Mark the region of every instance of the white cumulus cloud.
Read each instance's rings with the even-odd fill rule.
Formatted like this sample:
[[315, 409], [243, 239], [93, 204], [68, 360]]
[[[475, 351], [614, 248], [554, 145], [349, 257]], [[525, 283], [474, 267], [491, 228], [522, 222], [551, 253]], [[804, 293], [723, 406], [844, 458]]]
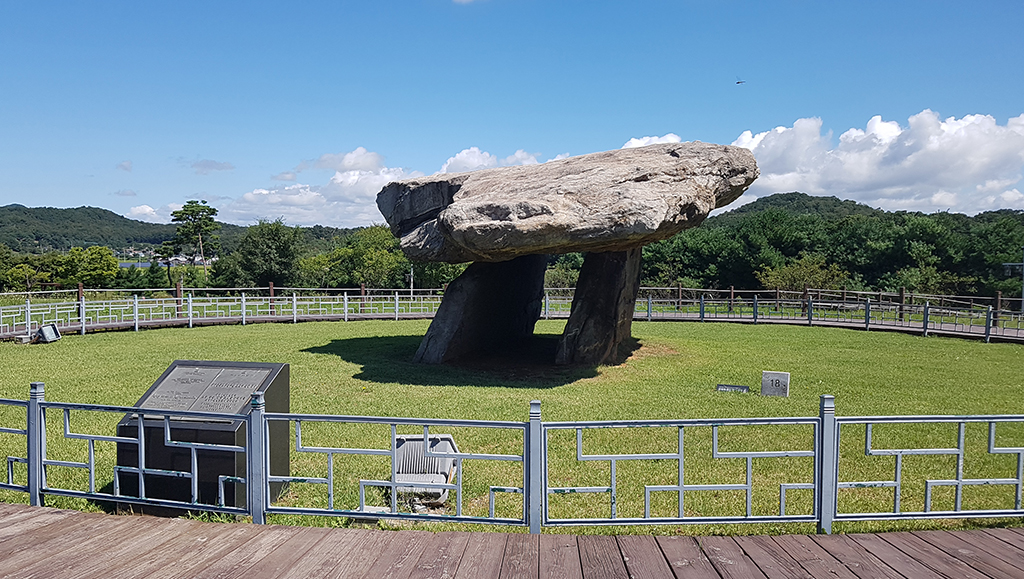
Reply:
[[[519, 149], [513, 154], [501, 159], [491, 153], [481, 150], [475, 146], [463, 150], [448, 159], [441, 168], [439, 173], [450, 173], [467, 172], [502, 166], [528, 165], [539, 164], [540, 153], [528, 153], [523, 149]], [[565, 158], [570, 155], [564, 154], [549, 160]]]
[[640, 147], [654, 144], [667, 143], [677, 143], [681, 142], [681, 138], [677, 135], [673, 133], [669, 133], [661, 137], [655, 136], [648, 136], [637, 138], [632, 138], [621, 147], [623, 149]]
[[779, 127], [760, 133], [745, 131], [732, 143], [752, 150], [762, 174], [744, 197], [758, 197], [778, 192], [799, 191], [814, 195], [833, 195], [889, 210], [950, 211], [970, 213], [999, 208], [1024, 208], [1024, 197], [1019, 191], [1024, 172], [1024, 115], [1012, 118], [1002, 126], [990, 115], [970, 115], [941, 119], [937, 113], [927, 109], [910, 117], [905, 125], [876, 116], [870, 119], [864, 128], [851, 128], [840, 135], [836, 145], [830, 132], [822, 133], [822, 120], [818, 118], [799, 119], [790, 127]]
[[384, 221], [376, 206], [376, 195], [388, 182], [423, 175], [419, 172], [411, 172], [404, 169], [387, 167], [382, 156], [360, 147], [349, 153], [323, 155], [315, 161], [308, 162], [307, 167], [313, 167], [320, 163], [320, 168], [337, 168], [326, 184], [291, 184], [253, 190], [220, 207], [218, 217], [228, 222], [251, 223], [257, 220], [283, 218], [289, 225], [312, 225], [319, 224], [343, 227], [363, 226]]
[[128, 218], [143, 221], [154, 223], [169, 223], [171, 219], [171, 212], [179, 210], [184, 206], [182, 204], [170, 203], [157, 209], [145, 204], [132, 207], [129, 210], [124, 216]]
[[453, 173], [473, 171], [497, 166], [498, 162], [497, 157], [474, 146], [463, 150], [447, 160], [440, 169], [440, 173]]

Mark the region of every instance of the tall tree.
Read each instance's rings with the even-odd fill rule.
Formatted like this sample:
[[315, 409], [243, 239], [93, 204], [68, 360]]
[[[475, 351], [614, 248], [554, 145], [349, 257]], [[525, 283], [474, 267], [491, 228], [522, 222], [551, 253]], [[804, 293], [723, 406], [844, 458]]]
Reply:
[[260, 220], [257, 224], [249, 227], [235, 252], [226, 258], [218, 260], [215, 270], [222, 281], [231, 285], [264, 287], [273, 282], [279, 286], [290, 284], [295, 280], [303, 239], [302, 229], [286, 226], [280, 218], [274, 221]]
[[217, 213], [217, 209], [208, 205], [206, 201], [189, 200], [181, 209], [171, 213], [173, 223], [178, 224], [174, 240], [174, 246], [179, 252], [183, 250], [187, 252], [190, 257], [191, 264], [195, 265], [197, 254], [203, 264], [205, 274], [207, 270], [204, 247], [212, 252], [216, 250], [218, 238], [214, 233], [221, 227], [214, 219]]

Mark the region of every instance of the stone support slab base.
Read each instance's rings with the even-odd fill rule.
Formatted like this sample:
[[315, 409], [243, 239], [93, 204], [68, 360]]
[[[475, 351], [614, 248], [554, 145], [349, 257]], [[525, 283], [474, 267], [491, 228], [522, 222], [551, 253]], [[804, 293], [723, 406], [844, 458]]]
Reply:
[[637, 248], [619, 252], [590, 253], [586, 255], [574, 295], [569, 319], [558, 345], [555, 362], [559, 364], [581, 364], [592, 365], [617, 362], [620, 354], [619, 349], [631, 337], [631, 326], [639, 285], [642, 249]]
[[473, 354], [491, 353], [522, 342], [531, 336], [542, 309], [544, 276], [547, 260], [547, 255], [527, 255], [508, 261], [493, 263], [473, 262], [461, 275], [449, 284], [436, 314], [415, 355], [414, 361], [434, 364], [452, 361]]

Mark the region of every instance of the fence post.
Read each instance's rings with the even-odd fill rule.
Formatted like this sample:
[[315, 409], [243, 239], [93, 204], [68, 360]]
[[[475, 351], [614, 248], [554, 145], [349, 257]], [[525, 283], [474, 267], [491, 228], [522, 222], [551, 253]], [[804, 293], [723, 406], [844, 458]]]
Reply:
[[807, 317], [808, 325], [813, 325], [813, 300], [809, 295], [806, 302], [807, 308]]
[[549, 292], [545, 291], [544, 300], [544, 315], [545, 319], [549, 319]]
[[345, 322], [349, 322], [349, 303], [348, 296], [347, 292], [343, 294], [343, 306], [344, 310], [343, 314], [343, 318]]
[[292, 299], [292, 303], [293, 323], [297, 323], [297, 294], [293, 291]]
[[865, 306], [865, 317], [864, 321], [865, 327], [865, 331], [869, 331], [870, 321], [870, 308], [871, 304], [870, 297], [866, 297]]
[[32, 335], [31, 328], [31, 306], [30, 299], [26, 297], [25, 308], [25, 313], [26, 335], [30, 339]]
[[269, 315], [273, 317], [276, 315], [275, 307], [274, 302], [275, 293], [274, 289], [274, 285], [272, 281], [270, 281], [268, 286], [269, 298]]
[[753, 323], [756, 325], [758, 321], [758, 300], [756, 292], [753, 296]]
[[818, 498], [817, 512], [818, 516], [817, 534], [831, 534], [836, 504], [838, 457], [837, 446], [838, 438], [837, 423], [835, 417], [834, 397], [830, 395], [822, 395], [820, 399], [819, 420], [820, 424], [818, 462], [819, 470], [817, 478], [818, 490], [817, 494]]
[[651, 321], [652, 319], [652, 295], [649, 293], [647, 300], [647, 321]]
[[133, 294], [133, 311], [134, 331], [139, 332], [139, 321], [138, 298], [138, 294]]
[[992, 327], [993, 309], [991, 305], [989, 305], [987, 310], [985, 330], [985, 342], [988, 343], [990, 342], [991, 332]]
[[246, 297], [244, 291], [241, 295], [241, 323], [243, 326], [246, 325]]
[[899, 292], [899, 296], [900, 304], [898, 310], [899, 314], [899, 318], [901, 322], [907, 322], [907, 317], [905, 308], [906, 300], [906, 287], [901, 287]]
[[395, 321], [399, 320], [399, 294], [396, 290], [395, 294], [394, 298], [395, 298], [394, 304], [395, 310]]
[[187, 297], [187, 307], [188, 325], [189, 329], [193, 327], [193, 293], [189, 293]]
[[543, 501], [545, 491], [542, 477], [544, 444], [541, 423], [541, 402], [533, 399], [530, 403], [529, 424], [526, 434], [526, 454], [528, 478], [525, 499], [529, 506], [528, 522], [531, 534], [539, 534], [541, 529]]
[[994, 320], [999, 321], [999, 313], [1002, 309], [1002, 291], [996, 291], [996, 303], [993, 316]]
[[268, 448], [265, 444], [264, 412], [265, 408], [264, 393], [256, 392], [251, 395], [251, 410], [247, 421], [248, 437], [248, 447], [246, 452], [247, 468], [246, 484], [248, 493], [247, 505], [254, 524], [265, 524], [267, 473], [266, 465], [269, 464]]
[[729, 286], [729, 293], [728, 312], [731, 313], [733, 312], [735, 293], [734, 286]]
[[83, 295], [80, 299], [79, 307], [80, 323], [80, 335], [86, 335], [86, 303]]
[[926, 337], [928, 336], [929, 327], [929, 311], [930, 305], [928, 301], [925, 302], [923, 313], [923, 336]]
[[702, 293], [700, 297], [699, 312], [699, 321], [703, 322], [705, 318], [705, 297]]
[[42, 506], [41, 490], [45, 485], [43, 464], [45, 449], [43, 415], [40, 403], [44, 401], [44, 393], [45, 387], [43, 382], [31, 382], [30, 387], [30, 393], [28, 402], [26, 427], [27, 433], [27, 482], [30, 506]]

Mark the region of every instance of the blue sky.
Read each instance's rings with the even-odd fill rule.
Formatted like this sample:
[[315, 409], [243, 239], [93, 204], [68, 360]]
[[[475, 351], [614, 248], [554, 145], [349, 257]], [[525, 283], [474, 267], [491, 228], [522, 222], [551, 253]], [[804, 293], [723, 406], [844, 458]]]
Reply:
[[0, 2], [0, 204], [67, 207], [95, 205], [140, 219], [162, 221], [187, 199], [205, 199], [220, 209], [222, 219], [242, 224], [282, 216], [289, 224], [355, 226], [381, 220], [372, 200], [386, 181], [420, 174], [534, 162], [622, 147], [632, 139], [731, 142], [754, 150], [764, 174], [743, 200], [789, 189], [847, 198], [890, 209], [977, 211], [1004, 207], [1024, 209], [1024, 38], [1024, 4], [1017, 2], [816, 2], [475, 0], [345, 1], [324, 2]]

